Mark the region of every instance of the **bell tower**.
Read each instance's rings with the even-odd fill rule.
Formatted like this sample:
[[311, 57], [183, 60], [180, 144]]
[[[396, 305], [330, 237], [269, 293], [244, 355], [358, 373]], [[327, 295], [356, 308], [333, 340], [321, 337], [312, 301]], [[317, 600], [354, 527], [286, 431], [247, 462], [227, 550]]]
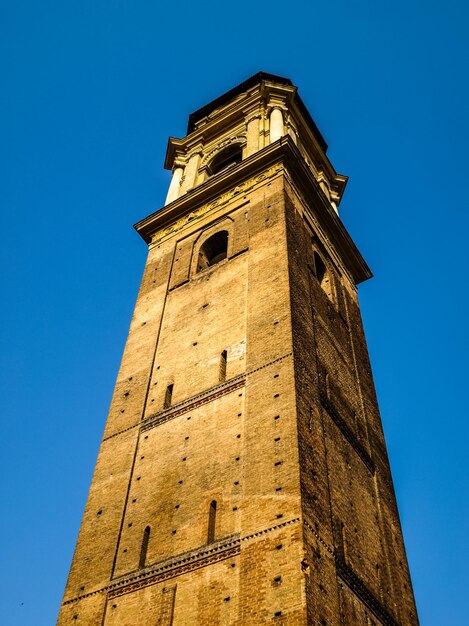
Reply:
[[150, 249], [95, 469], [59, 618], [58, 625], [115, 626], [251, 626], [274, 624], [289, 626], [415, 626], [418, 622], [388, 460], [357, 299], [357, 285], [372, 274], [340, 220], [337, 210], [348, 179], [335, 171], [326, 154], [328, 147], [290, 80], [260, 72], [190, 116], [186, 137], [169, 140], [165, 166], [173, 172], [165, 206], [134, 225]]

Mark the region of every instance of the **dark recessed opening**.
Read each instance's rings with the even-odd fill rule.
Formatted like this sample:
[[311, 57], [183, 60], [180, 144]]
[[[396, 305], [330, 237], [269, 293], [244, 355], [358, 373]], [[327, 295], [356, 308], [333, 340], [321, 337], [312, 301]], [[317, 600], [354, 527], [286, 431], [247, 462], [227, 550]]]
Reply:
[[220, 357], [219, 372], [219, 382], [223, 382], [226, 380], [227, 364], [227, 351], [225, 350], [221, 353]]
[[228, 239], [228, 231], [221, 231], [216, 233], [204, 242], [200, 249], [198, 258], [197, 273], [223, 260], [227, 257]]
[[214, 175], [229, 167], [238, 163], [242, 160], [242, 148], [240, 144], [231, 144], [219, 152], [212, 160], [208, 166], [208, 172], [210, 176]]
[[217, 503], [214, 499], [210, 504], [209, 508], [208, 525], [207, 542], [208, 544], [212, 543], [215, 539], [216, 523], [216, 519]]
[[166, 409], [170, 407], [172, 403], [173, 388], [174, 386], [175, 385], [171, 384], [169, 386], [168, 384], [165, 394], [164, 405], [164, 409]]
[[145, 567], [146, 561], [149, 542], [150, 536], [150, 528], [151, 527], [147, 526], [144, 531], [142, 539], [140, 554], [139, 559], [139, 568]]
[[321, 287], [328, 297], [332, 300], [332, 285], [330, 275], [328, 270], [324, 262], [317, 252], [313, 252], [314, 259], [315, 271], [316, 277]]

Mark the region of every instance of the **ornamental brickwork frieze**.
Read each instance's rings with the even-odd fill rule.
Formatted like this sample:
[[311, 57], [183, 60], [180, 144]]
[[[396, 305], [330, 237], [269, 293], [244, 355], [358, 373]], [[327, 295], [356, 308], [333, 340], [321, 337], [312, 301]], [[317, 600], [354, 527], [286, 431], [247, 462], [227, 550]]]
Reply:
[[151, 246], [158, 244], [177, 233], [190, 223], [198, 221], [220, 207], [222, 207], [241, 194], [251, 191], [256, 185], [261, 184], [266, 180], [272, 178], [284, 169], [282, 164], [276, 164], [264, 172], [241, 183], [235, 187], [224, 193], [217, 198], [182, 217], [167, 227], [155, 233], [153, 237]]

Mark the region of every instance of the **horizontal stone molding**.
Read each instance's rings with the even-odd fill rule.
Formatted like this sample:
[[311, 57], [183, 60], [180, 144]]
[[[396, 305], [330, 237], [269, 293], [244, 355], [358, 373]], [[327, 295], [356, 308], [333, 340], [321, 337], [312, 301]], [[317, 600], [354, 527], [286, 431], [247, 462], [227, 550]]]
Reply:
[[[292, 352], [285, 354], [246, 373], [232, 378], [224, 383], [217, 385], [191, 397], [175, 405], [168, 409], [153, 414], [141, 421], [128, 427], [103, 438], [103, 441], [106, 441], [131, 430], [138, 427], [143, 431], [148, 430], [173, 418], [195, 408], [195, 404], [202, 400], [198, 406], [214, 400], [223, 395], [241, 387], [245, 384], [246, 377], [270, 366], [292, 356]], [[241, 380], [244, 382], [235, 387], [230, 386]]]
[[232, 378], [225, 382], [208, 389], [177, 404], [172, 407], [151, 415], [144, 420], [141, 427], [142, 432], [149, 430], [174, 418], [197, 408], [216, 399], [245, 386], [247, 377], [260, 370], [270, 366], [289, 357], [293, 353], [289, 353], [246, 373]]
[[123, 580], [110, 585], [108, 588], [108, 598], [111, 599], [169, 579], [177, 577], [194, 570], [199, 569], [226, 559], [236, 556], [240, 553], [240, 537], [232, 536], [205, 547], [205, 549], [198, 549], [184, 553], [175, 558], [159, 563], [156, 567], [152, 567], [140, 572], [137, 576], [127, 577]]
[[245, 541], [253, 539], [268, 533], [285, 527], [300, 521], [300, 517], [297, 517], [283, 522], [275, 525], [249, 534], [241, 537], [241, 541]]
[[[269, 168], [246, 180], [241, 182], [233, 188], [226, 191], [216, 197], [206, 204], [194, 209], [160, 230], [153, 234], [150, 247], [157, 245], [169, 237], [173, 236], [190, 223], [194, 223], [220, 207], [224, 206], [241, 194], [245, 194], [253, 189], [258, 185], [280, 173], [283, 169], [282, 164], [275, 164]], [[151, 215], [140, 223], [150, 220]], [[243, 166], [243, 164], [238, 164], [238, 168]]]
[[245, 385], [245, 375], [241, 375], [231, 379], [225, 383], [218, 385], [173, 406], [172, 407], [152, 415], [145, 419], [141, 429], [146, 431], [168, 421], [182, 414], [186, 413], [242, 387]]
[[112, 584], [107, 588], [109, 599], [138, 590], [144, 587], [177, 577], [189, 572], [239, 555], [241, 550], [241, 542], [251, 540], [299, 521], [301, 518], [295, 518], [250, 534], [242, 537], [238, 534], [225, 538], [203, 547], [182, 554], [152, 566], [132, 577], [126, 576], [124, 580]]
[[109, 599], [117, 597], [163, 581], [177, 577], [186, 573], [239, 555], [241, 550], [241, 543], [256, 538], [300, 521], [298, 517], [243, 536], [238, 533], [222, 538], [217, 541], [177, 555], [151, 565], [144, 569], [136, 570], [117, 579], [108, 585], [88, 593], [70, 599], [63, 602], [63, 606], [77, 602], [82, 599], [101, 593], [107, 592]]

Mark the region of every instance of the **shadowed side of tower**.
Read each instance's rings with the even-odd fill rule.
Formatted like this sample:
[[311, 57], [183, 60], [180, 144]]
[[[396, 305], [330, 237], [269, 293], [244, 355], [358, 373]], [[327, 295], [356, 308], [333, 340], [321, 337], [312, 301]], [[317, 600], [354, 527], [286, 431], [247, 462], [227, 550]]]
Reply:
[[347, 178], [337, 174], [326, 156], [327, 146], [290, 80], [261, 72], [190, 116], [187, 137], [169, 140], [166, 165], [173, 173], [166, 206], [135, 225], [150, 249], [74, 555], [58, 623], [96, 625], [287, 625], [418, 624], [399, 520], [357, 298], [356, 285], [372, 275], [337, 215]]

